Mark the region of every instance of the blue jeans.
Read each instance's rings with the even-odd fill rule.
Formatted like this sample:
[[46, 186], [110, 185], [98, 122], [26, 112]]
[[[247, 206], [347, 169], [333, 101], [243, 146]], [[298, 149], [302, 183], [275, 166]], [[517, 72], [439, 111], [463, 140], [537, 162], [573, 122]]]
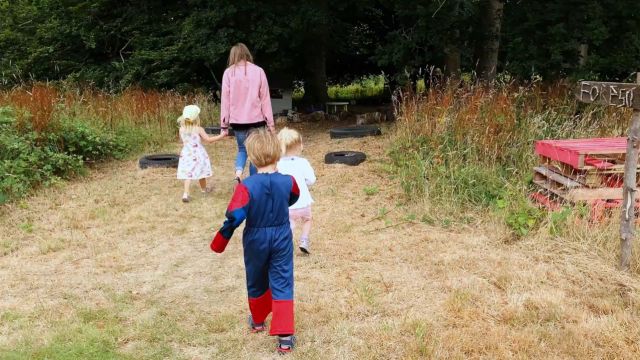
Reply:
[[[234, 132], [238, 147], [238, 151], [235, 164], [235, 169], [238, 171], [243, 171], [248, 157], [247, 152], [245, 145], [246, 138], [247, 138], [251, 130], [235, 130]], [[257, 169], [254, 165], [250, 163], [249, 166], [249, 172], [251, 176], [257, 173]]]

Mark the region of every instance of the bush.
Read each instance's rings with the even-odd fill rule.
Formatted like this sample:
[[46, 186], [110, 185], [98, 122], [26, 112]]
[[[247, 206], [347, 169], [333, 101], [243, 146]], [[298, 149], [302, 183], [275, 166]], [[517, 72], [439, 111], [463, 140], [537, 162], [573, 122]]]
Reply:
[[28, 130], [23, 133], [18, 131], [16, 121], [8, 108], [1, 108], [0, 114], [0, 202], [23, 196], [33, 187], [39, 184], [48, 185], [55, 183], [59, 179], [67, 178], [82, 172], [82, 160], [80, 156], [61, 152], [58, 144], [47, 137], [43, 138], [37, 135], [34, 131]]
[[66, 122], [62, 127], [59, 137], [63, 144], [63, 151], [66, 153], [79, 156], [86, 162], [93, 162], [115, 158], [121, 158], [128, 152], [129, 148], [128, 143], [119, 141], [115, 135], [92, 127], [85, 123], [79, 122]]
[[25, 196], [33, 188], [39, 186], [49, 186], [63, 179], [68, 179], [84, 172], [84, 163], [101, 161], [113, 158], [120, 158], [126, 154], [131, 147], [115, 135], [77, 120], [67, 120], [57, 126], [48, 127], [49, 132], [43, 131], [39, 133], [30, 127], [29, 123], [19, 122], [10, 108], [0, 108], [0, 203]]

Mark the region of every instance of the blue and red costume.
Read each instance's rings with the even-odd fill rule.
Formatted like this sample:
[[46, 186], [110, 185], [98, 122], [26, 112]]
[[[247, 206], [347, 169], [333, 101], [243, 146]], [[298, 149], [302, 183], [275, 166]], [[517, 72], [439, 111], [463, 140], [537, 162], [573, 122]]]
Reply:
[[259, 173], [251, 176], [236, 186], [234, 193], [226, 212], [226, 219], [222, 227], [216, 234], [211, 244], [211, 249], [217, 253], [223, 252], [235, 230], [247, 219], [243, 235], [243, 244], [249, 307], [254, 323], [259, 324], [264, 322], [269, 313], [273, 312], [270, 330], [270, 335], [285, 335], [294, 334], [294, 305], [293, 242], [289, 219], [289, 207], [299, 199], [299, 189], [294, 177], [277, 173]]

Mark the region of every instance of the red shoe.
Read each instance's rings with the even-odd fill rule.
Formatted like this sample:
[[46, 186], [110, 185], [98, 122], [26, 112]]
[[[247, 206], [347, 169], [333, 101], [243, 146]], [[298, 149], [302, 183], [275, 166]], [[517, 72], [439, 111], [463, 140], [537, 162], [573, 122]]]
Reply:
[[288, 336], [278, 336], [278, 343], [276, 347], [277, 352], [280, 354], [286, 354], [292, 352], [292, 351], [295, 346], [296, 341], [296, 337], [292, 335]]
[[257, 333], [262, 332], [266, 330], [266, 325], [264, 322], [260, 324], [258, 324], [254, 323], [251, 315], [249, 315], [248, 322], [249, 322], [250, 330], [253, 333]]

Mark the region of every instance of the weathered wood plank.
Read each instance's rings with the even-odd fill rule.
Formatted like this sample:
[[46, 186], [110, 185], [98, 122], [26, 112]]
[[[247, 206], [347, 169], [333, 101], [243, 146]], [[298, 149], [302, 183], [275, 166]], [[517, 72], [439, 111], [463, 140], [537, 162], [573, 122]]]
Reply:
[[590, 103], [613, 106], [640, 109], [640, 85], [631, 83], [598, 82], [594, 81], [580, 81], [576, 90], [576, 95], [579, 101], [586, 103]]
[[534, 168], [535, 171], [548, 179], [552, 180], [563, 185], [567, 188], [571, 189], [572, 188], [578, 188], [583, 186], [582, 184], [567, 177], [553, 171], [543, 166], [539, 166]]
[[533, 181], [536, 185], [557, 195], [564, 199], [573, 203], [585, 201], [602, 200], [619, 200], [623, 198], [622, 188], [611, 188], [607, 187], [601, 188], [576, 188], [568, 190], [558, 183], [544, 179]]

